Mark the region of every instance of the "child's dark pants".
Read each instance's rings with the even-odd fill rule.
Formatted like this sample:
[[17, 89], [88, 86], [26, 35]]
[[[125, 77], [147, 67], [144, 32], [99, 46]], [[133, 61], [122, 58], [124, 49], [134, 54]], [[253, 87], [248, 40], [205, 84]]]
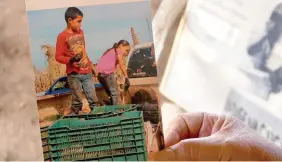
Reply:
[[92, 78], [92, 74], [88, 73], [90, 74], [72, 74], [68, 75], [68, 82], [70, 87], [72, 91], [72, 100], [71, 109], [73, 113], [78, 114], [82, 109], [83, 104], [82, 101], [82, 94], [83, 96], [82, 89], [84, 92], [90, 108], [92, 112], [92, 110], [98, 105], [98, 97], [97, 99], [94, 83]]
[[111, 104], [114, 105], [118, 105], [118, 89], [117, 82], [115, 78], [114, 73], [108, 74], [103, 74], [99, 73], [98, 75], [98, 79], [101, 84], [110, 98], [111, 100]]

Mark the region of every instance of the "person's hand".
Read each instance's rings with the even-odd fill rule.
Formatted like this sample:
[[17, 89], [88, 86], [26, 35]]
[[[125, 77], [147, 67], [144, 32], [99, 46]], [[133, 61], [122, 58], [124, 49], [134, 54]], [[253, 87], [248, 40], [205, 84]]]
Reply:
[[74, 56], [70, 58], [69, 63], [71, 65], [75, 62], [79, 62], [81, 60], [82, 56], [81, 54], [78, 54], [74, 55]]
[[128, 78], [127, 77], [125, 78], [124, 89], [127, 91], [128, 90], [130, 86], [130, 82]]
[[152, 65], [152, 67], [156, 67], [156, 61], [154, 61]]
[[95, 67], [92, 63], [91, 66], [91, 71], [93, 76], [96, 77], [97, 77], [96, 70], [95, 72]]
[[81, 68], [85, 68], [88, 67], [88, 63], [89, 63], [87, 59], [81, 59], [79, 63], [79, 67]]
[[165, 141], [166, 149], [155, 154], [151, 160], [160, 161], [182, 161], [195, 160], [206, 161], [204, 160], [224, 161], [235, 160], [240, 161], [254, 160], [252, 161], [263, 160], [267, 161], [278, 160], [282, 160], [282, 149], [276, 145], [256, 133], [256, 132], [245, 125], [238, 119], [230, 116], [221, 116], [204, 113], [188, 113], [180, 116], [172, 122], [165, 137]]

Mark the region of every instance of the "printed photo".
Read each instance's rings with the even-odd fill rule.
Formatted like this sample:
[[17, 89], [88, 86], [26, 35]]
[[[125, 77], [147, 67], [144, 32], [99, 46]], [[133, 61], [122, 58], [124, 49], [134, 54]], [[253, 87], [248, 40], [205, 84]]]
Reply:
[[85, 4], [79, 1], [71, 1], [63, 0], [58, 4], [52, 1], [26, 1], [30, 37], [31, 57], [34, 70], [35, 82], [35, 87], [41, 131], [44, 161], [145, 161], [164, 147], [161, 112], [158, 102], [158, 90], [157, 73], [151, 24], [150, 4], [148, 0], [140, 0], [128, 1], [124, 0], [110, 1], [103, 1], [91, 0]]
[[250, 66], [245, 67], [241, 67], [240, 71], [234, 80], [240, 81], [242, 86], [241, 88], [236, 87], [232, 87], [226, 100], [225, 108], [225, 112], [237, 117], [243, 121], [247, 125], [259, 133], [266, 138], [280, 146], [282, 146], [282, 131], [278, 126], [281, 120], [281, 108], [282, 104], [281, 100], [282, 94], [282, 75], [281, 34], [282, 22], [281, 24], [282, 16], [282, 3], [277, 0], [277, 4], [273, 4], [273, 7], [264, 8], [269, 15], [265, 21], [261, 20], [261, 24], [264, 28], [263, 32], [259, 32], [256, 25], [249, 44], [246, 50], [247, 57], [250, 61], [249, 62]]
[[265, 24], [266, 28], [265, 34], [260, 37], [257, 41], [249, 46], [248, 51], [249, 56], [252, 58], [253, 63], [253, 67], [258, 71], [266, 75], [268, 79], [264, 79], [264, 83], [263, 86], [267, 88], [268, 90], [265, 96], [266, 101], [272, 93], [277, 94], [281, 92], [282, 88], [282, 60], [280, 52], [281, 34], [282, 34], [281, 30], [282, 24], [281, 19], [282, 21], [282, 4], [279, 2], [273, 10], [269, 19]]

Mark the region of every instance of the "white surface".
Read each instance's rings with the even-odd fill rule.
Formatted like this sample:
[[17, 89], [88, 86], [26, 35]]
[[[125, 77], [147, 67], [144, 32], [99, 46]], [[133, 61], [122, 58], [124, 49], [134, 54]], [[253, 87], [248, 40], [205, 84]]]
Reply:
[[[27, 11], [34, 10], [52, 9], [57, 8], [61, 8], [73, 6], [79, 7], [80, 6], [100, 5], [107, 4], [121, 3], [128, 2], [134, 2], [147, 1], [149, 0], [25, 0], [26, 2], [26, 9]], [[57, 2], [59, 1], [59, 3]]]
[[[215, 17], [211, 28], [207, 25], [199, 23], [201, 28], [194, 28], [192, 33], [193, 25], [187, 25], [196, 23], [196, 19], [192, 22], [187, 16], [187, 23], [179, 39], [179, 43], [175, 52], [171, 54], [169, 63], [166, 67], [170, 67], [166, 72], [161, 85], [160, 90], [162, 94], [177, 104], [185, 108], [190, 107], [189, 111], [205, 111], [218, 113], [222, 113], [227, 96], [232, 86], [246, 88], [251, 84], [246, 78], [240, 77], [238, 66], [250, 67], [251, 61], [246, 57], [247, 53], [246, 48], [249, 44], [249, 41], [254, 31], [264, 30], [264, 26], [277, 2], [277, 0], [273, 0], [266, 3], [264, 0], [257, 0], [254, 6], [254, 1], [232, 1], [232, 3], [227, 3], [223, 1], [225, 0], [204, 2], [199, 0], [190, 0], [188, 7], [191, 10], [187, 10], [186, 15], [191, 14], [190, 11], [197, 15], [199, 19], [207, 19], [212, 20], [211, 17]], [[227, 29], [232, 26], [240, 34], [231, 41], [236, 43], [234, 45], [230, 44], [226, 35], [222, 35], [222, 30], [215, 29], [217, 25], [220, 25], [219, 21], [223, 22], [224, 19]], [[215, 39], [211, 40], [206, 36], [210, 34]], [[206, 17], [204, 12], [213, 14]], [[223, 43], [220, 47], [215, 41]], [[260, 21], [257, 20], [258, 15], [260, 15]], [[237, 15], [239, 10], [242, 15]], [[225, 13], [222, 17], [218, 15]], [[200, 34], [205, 33], [206, 37]], [[259, 10], [264, 7], [264, 11]], [[259, 23], [259, 27], [254, 26]], [[219, 10], [215, 9], [222, 8]]]

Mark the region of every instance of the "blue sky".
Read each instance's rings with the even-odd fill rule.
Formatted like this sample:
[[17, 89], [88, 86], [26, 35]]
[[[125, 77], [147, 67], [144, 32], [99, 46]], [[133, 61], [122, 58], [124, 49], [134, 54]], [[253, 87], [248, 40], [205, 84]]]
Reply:
[[[134, 28], [136, 33], [139, 38], [140, 43], [153, 41], [151, 29], [151, 20], [149, 2], [135, 2], [131, 3], [125, 3], [90, 6], [79, 7], [85, 15], [82, 24], [82, 28], [84, 31], [86, 42], [86, 49], [90, 59], [95, 63], [100, 57], [104, 50], [111, 48], [113, 44], [121, 39], [127, 40], [132, 44], [132, 39], [130, 31], [130, 27]], [[34, 11], [27, 11], [30, 36], [31, 55], [33, 64], [39, 71], [47, 67], [47, 62], [43, 52], [40, 47], [44, 44], [48, 44], [55, 45], [57, 36], [66, 26], [64, 15], [66, 8], [62, 8], [58, 9], [53, 9]], [[148, 23], [147, 18], [149, 21], [150, 29], [148, 29]]]

